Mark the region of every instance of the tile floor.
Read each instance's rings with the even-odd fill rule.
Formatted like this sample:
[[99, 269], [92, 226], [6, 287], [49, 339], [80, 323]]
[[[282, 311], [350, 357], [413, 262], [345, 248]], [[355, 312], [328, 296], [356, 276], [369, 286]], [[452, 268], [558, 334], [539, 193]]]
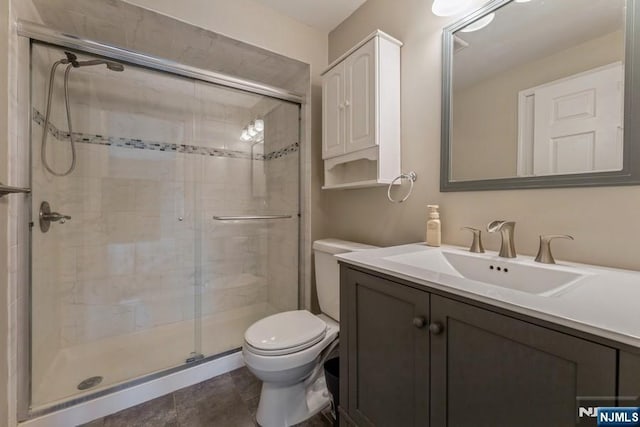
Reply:
[[[253, 427], [258, 425], [255, 420], [260, 390], [260, 381], [244, 367], [231, 372], [139, 405], [83, 425], [82, 427]], [[331, 427], [332, 425], [325, 414], [320, 413], [298, 427]]]

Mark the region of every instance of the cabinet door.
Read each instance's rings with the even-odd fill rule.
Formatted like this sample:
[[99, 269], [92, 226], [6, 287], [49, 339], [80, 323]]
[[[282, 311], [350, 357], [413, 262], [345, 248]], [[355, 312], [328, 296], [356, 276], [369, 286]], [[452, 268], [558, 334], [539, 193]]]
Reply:
[[428, 325], [429, 294], [409, 287], [352, 270], [348, 270], [346, 287], [348, 286], [347, 328], [348, 356], [348, 413], [358, 426], [398, 427], [425, 426], [429, 423], [429, 378]]
[[323, 76], [323, 159], [324, 159], [344, 154], [345, 148], [345, 103], [344, 99], [345, 93], [345, 65], [342, 63], [336, 66]]
[[346, 120], [346, 141], [345, 152], [352, 152], [371, 147], [376, 145], [376, 117], [375, 113], [376, 87], [376, 67], [375, 54], [378, 41], [375, 37], [357, 50], [345, 60], [346, 72], [346, 98], [345, 102]]
[[619, 370], [618, 377], [619, 379], [618, 406], [636, 407], [640, 407], [640, 355], [621, 351], [619, 355]]
[[[431, 335], [432, 426], [471, 427], [532, 426], [595, 426], [593, 418], [578, 418], [578, 406], [614, 406], [615, 401], [607, 400], [616, 394], [616, 351], [610, 348], [469, 305], [431, 295], [432, 323], [442, 327], [442, 331]], [[594, 402], [593, 397], [603, 398]]]

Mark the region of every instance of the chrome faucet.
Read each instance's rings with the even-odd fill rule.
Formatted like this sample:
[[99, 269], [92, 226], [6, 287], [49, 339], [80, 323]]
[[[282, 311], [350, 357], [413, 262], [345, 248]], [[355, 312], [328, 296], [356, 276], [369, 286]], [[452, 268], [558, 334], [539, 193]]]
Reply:
[[516, 252], [514, 244], [514, 235], [515, 221], [496, 220], [488, 224], [487, 229], [490, 233], [500, 231], [502, 239], [499, 255], [500, 257], [509, 258], [516, 258]]
[[553, 239], [561, 238], [564, 239], [574, 240], [573, 236], [567, 235], [540, 235], [540, 241], [539, 250], [537, 255], [535, 259], [536, 262], [547, 264], [555, 264], [555, 260], [552, 254], [550, 244]]

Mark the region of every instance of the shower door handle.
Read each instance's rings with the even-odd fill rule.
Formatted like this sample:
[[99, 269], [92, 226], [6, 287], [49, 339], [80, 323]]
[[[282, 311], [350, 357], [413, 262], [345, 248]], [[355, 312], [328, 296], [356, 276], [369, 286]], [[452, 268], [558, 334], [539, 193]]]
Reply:
[[71, 216], [70, 216], [56, 212], [52, 212], [50, 206], [48, 202], [44, 201], [40, 207], [39, 216], [39, 220], [40, 228], [42, 232], [46, 232], [49, 230], [51, 222], [57, 222], [63, 225], [67, 220], [71, 220]]
[[213, 219], [219, 221], [240, 221], [261, 220], [291, 219], [293, 215], [248, 215], [246, 216], [213, 216]]

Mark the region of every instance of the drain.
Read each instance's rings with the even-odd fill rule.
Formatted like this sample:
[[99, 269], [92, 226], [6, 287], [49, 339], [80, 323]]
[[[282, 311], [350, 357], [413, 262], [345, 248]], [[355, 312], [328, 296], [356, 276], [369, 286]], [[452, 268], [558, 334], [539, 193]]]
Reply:
[[77, 387], [78, 390], [86, 390], [92, 388], [96, 386], [102, 382], [103, 378], [102, 376], [95, 376], [86, 379], [79, 383]]

